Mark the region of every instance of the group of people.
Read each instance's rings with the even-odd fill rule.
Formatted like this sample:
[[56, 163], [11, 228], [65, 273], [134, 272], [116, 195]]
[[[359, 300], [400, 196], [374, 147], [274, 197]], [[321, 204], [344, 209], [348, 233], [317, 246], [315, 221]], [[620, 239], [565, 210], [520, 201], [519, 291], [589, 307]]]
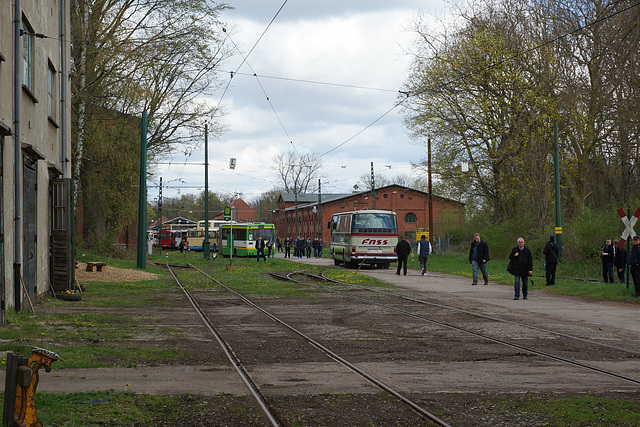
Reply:
[[[407, 267], [408, 257], [411, 252], [411, 244], [402, 236], [396, 246], [396, 253], [398, 260], [398, 264], [396, 274], [400, 275], [401, 269], [405, 275], [407, 275]], [[423, 234], [416, 247], [416, 252], [419, 258], [419, 262], [421, 269], [421, 274], [426, 276], [428, 256], [432, 252], [432, 247], [430, 243]]]
[[[618, 247], [619, 240], [607, 239], [601, 252], [602, 264], [602, 273], [604, 282], [614, 283], [614, 267], [620, 282], [624, 282], [627, 263], [630, 267], [630, 275], [634, 283], [635, 297], [640, 297], [640, 237], [633, 236], [633, 246], [628, 256], [626, 250], [622, 247]], [[510, 264], [509, 270], [514, 274], [514, 300], [528, 298], [528, 288], [529, 278], [533, 272], [533, 257], [530, 249], [526, 247], [524, 239], [519, 237], [509, 256]], [[303, 238], [299, 236], [295, 239], [287, 236], [283, 241], [279, 238], [275, 239], [278, 252], [284, 250], [284, 258], [291, 258], [291, 248], [294, 248], [294, 257], [300, 258], [313, 256], [317, 258], [321, 257], [323, 245], [320, 239]], [[488, 276], [486, 265], [490, 259], [488, 244], [476, 233], [470, 247], [468, 260], [472, 267], [472, 285], [478, 285], [478, 271], [482, 273], [484, 285], [488, 285]], [[560, 247], [555, 242], [555, 236], [551, 235], [543, 250], [545, 258], [545, 277], [547, 286], [555, 286], [556, 271]], [[397, 275], [403, 274], [407, 276], [407, 262], [412, 250], [410, 243], [402, 236], [396, 246], [396, 254], [398, 258]], [[422, 235], [416, 246], [416, 252], [418, 256], [422, 275], [426, 275], [428, 257], [433, 251], [432, 244]], [[260, 235], [256, 241], [257, 257], [258, 262], [263, 258], [266, 264], [266, 258], [272, 256], [273, 243], [269, 240], [265, 242]], [[265, 247], [269, 251], [265, 256]]]
[[[299, 236], [295, 239], [288, 237], [283, 240], [276, 238], [276, 250], [279, 252], [284, 251], [284, 258], [291, 258], [291, 250], [293, 247], [293, 256], [299, 258], [304, 258], [302, 257], [311, 258], [312, 253], [315, 258], [320, 258], [322, 255], [323, 244], [319, 238], [311, 239], [310, 237], [304, 238]], [[270, 240], [264, 241], [261, 236], [258, 236], [255, 245], [257, 252], [257, 259], [259, 263], [261, 256], [266, 264], [266, 258], [272, 256], [272, 248], [273, 246]], [[268, 251], [268, 255], [265, 256], [265, 247]]]
[[634, 282], [635, 297], [640, 297], [640, 236], [632, 236], [633, 245], [628, 255], [624, 247], [618, 247], [619, 240], [606, 239], [600, 254], [602, 262], [602, 274], [604, 282], [614, 283], [614, 268], [618, 279], [621, 283], [625, 283], [625, 270], [628, 262], [629, 267], [630, 277]]

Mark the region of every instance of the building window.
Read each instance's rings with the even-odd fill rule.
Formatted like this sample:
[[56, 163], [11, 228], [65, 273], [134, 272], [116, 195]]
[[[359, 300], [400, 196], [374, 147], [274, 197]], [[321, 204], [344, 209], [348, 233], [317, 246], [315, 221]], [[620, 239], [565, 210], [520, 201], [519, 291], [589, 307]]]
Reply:
[[386, 198], [384, 199], [388, 198], [388, 194], [384, 193], [386, 194], [383, 194], [383, 198]]
[[404, 194], [400, 194], [400, 197], [401, 199], [405, 197], [405, 195]]
[[33, 74], [32, 70], [33, 62], [33, 30], [23, 16], [22, 33], [22, 85], [32, 91], [33, 91]]
[[49, 118], [54, 119], [56, 118], [55, 110], [56, 102], [56, 72], [52, 64], [49, 61], [48, 68], [48, 74], [47, 78], [48, 82], [48, 96], [47, 100], [48, 116]]
[[405, 224], [415, 224], [416, 222], [416, 218], [415, 214], [411, 213], [407, 213], [404, 220], [405, 222]]

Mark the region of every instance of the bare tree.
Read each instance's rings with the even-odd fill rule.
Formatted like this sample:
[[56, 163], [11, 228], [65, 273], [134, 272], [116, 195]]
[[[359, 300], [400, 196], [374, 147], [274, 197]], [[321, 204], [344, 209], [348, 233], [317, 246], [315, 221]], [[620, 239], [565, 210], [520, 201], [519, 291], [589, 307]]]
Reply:
[[320, 176], [320, 170], [323, 165], [322, 160], [318, 154], [300, 154], [295, 151], [281, 152], [274, 158], [275, 167], [282, 181], [282, 186], [286, 192], [302, 194], [307, 193], [315, 184]]

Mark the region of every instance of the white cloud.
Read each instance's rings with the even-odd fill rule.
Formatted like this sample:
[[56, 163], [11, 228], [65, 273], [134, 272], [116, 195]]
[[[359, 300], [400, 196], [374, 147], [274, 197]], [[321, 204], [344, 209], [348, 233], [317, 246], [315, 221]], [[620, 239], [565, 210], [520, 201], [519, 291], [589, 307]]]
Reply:
[[[277, 177], [272, 167], [277, 152], [292, 150], [321, 154], [341, 145], [324, 157], [323, 173], [331, 192], [348, 192], [361, 176], [369, 174], [372, 160], [377, 173], [411, 173], [409, 164], [424, 155], [424, 149], [407, 139], [398, 108], [382, 117], [397, 101], [397, 92], [406, 78], [411, 59], [402, 53], [411, 47], [412, 36], [406, 30], [423, 2], [366, 0], [347, 2], [330, 0], [322, 2], [288, 2], [234, 78], [221, 104], [226, 113], [222, 120], [228, 130], [217, 140], [210, 142], [210, 189], [219, 192], [243, 192], [247, 198], [271, 189]], [[230, 39], [247, 55], [282, 3], [271, 1], [238, 1], [232, 2], [236, 9], [223, 15]], [[203, 166], [175, 166], [162, 170], [165, 180], [181, 178], [191, 186], [204, 185]], [[240, 54], [221, 66], [224, 71], [235, 71], [242, 61]], [[229, 157], [237, 158], [236, 171], [228, 170]], [[194, 153], [190, 161], [203, 161], [203, 153]], [[228, 79], [229, 75], [221, 74], [220, 79]], [[185, 162], [177, 156], [176, 163]], [[370, 90], [361, 87], [389, 90]]]

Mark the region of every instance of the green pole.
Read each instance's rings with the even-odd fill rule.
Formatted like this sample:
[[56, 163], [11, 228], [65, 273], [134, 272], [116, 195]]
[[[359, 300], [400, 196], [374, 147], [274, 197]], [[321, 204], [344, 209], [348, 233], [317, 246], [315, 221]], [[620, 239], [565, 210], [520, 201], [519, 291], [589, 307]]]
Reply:
[[555, 229], [556, 241], [559, 249], [558, 258], [560, 261], [562, 257], [562, 237], [561, 216], [560, 183], [559, 160], [559, 147], [558, 122], [554, 120], [554, 152], [555, 174], [555, 179], [556, 225]]
[[206, 260], [210, 259], [210, 253], [209, 230], [209, 225], [208, 186], [208, 124], [205, 124], [205, 189], [204, 206], [205, 210], [204, 215], [205, 225], [204, 229], [203, 252], [204, 259]]
[[146, 111], [142, 113], [141, 136], [140, 168], [139, 189], [139, 206], [138, 229], [137, 262], [137, 268], [142, 269], [146, 268], [146, 212], [146, 167], [147, 145], [147, 113]]

